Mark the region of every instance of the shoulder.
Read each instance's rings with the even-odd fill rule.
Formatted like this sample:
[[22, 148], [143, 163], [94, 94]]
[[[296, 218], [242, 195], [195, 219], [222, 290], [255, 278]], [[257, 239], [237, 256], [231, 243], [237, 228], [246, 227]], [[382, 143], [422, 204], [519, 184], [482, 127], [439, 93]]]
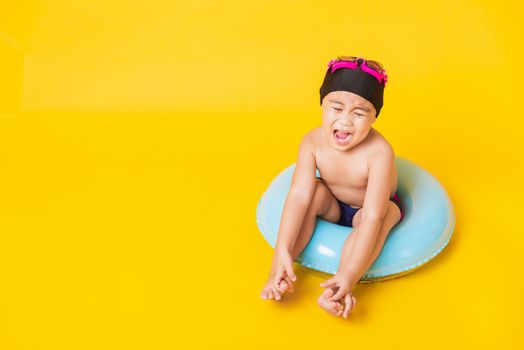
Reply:
[[300, 143], [300, 148], [306, 148], [314, 153], [315, 153], [320, 141], [320, 136], [321, 131], [322, 131], [320, 127], [313, 129], [306, 133], [303, 137]]
[[322, 127], [317, 127], [306, 133], [307, 134], [303, 137], [307, 137], [310, 138], [312, 142], [318, 142], [318, 140], [321, 136], [322, 131]]
[[373, 133], [372, 140], [370, 150], [370, 165], [374, 163], [381, 162], [391, 162], [395, 157], [394, 149], [388, 141], [380, 132], [375, 129], [371, 129], [369, 133]]

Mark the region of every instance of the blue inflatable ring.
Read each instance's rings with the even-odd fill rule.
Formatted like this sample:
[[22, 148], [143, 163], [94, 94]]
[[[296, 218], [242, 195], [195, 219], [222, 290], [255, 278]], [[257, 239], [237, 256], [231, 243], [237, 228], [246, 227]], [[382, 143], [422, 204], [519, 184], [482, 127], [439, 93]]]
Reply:
[[[398, 277], [410, 272], [424, 264], [437, 255], [449, 243], [455, 224], [455, 216], [453, 206], [443, 186], [428, 172], [416, 164], [396, 156], [395, 161], [398, 173], [398, 187], [397, 192], [405, 211], [403, 220], [396, 225], [388, 235], [380, 254], [360, 280], [362, 282], [370, 282]], [[315, 230], [309, 243], [295, 261], [314, 272], [333, 274], [337, 271], [343, 244], [353, 228], [335, 224], [317, 217]], [[294, 163], [280, 173], [271, 183], [258, 202], [256, 215], [258, 227], [269, 244], [274, 248], [276, 243], [282, 213], [296, 163]]]

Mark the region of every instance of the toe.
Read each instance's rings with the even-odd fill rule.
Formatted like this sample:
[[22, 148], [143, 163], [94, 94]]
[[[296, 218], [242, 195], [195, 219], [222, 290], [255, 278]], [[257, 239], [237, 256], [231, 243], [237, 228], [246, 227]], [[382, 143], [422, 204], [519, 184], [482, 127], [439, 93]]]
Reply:
[[273, 293], [272, 289], [269, 289], [267, 293], [268, 297], [268, 299], [273, 299]]
[[337, 303], [335, 302], [329, 302], [326, 300], [324, 295], [321, 295], [317, 300], [317, 302], [322, 309], [323, 309], [330, 314], [334, 316], [336, 316], [339, 309], [337, 307]]
[[284, 292], [288, 289], [288, 285], [286, 281], [284, 280], [280, 282], [279, 289], [281, 290], [278, 290], [282, 293]]
[[336, 302], [329, 302], [328, 305], [332, 311], [333, 310], [335, 312], [336, 312], [340, 309], [339, 308]]
[[273, 293], [275, 297], [275, 300], [280, 300], [281, 298], [281, 297], [280, 293], [276, 290], [274, 290]]
[[266, 288], [264, 288], [261, 293], [260, 296], [263, 299], [267, 299], [268, 293]]

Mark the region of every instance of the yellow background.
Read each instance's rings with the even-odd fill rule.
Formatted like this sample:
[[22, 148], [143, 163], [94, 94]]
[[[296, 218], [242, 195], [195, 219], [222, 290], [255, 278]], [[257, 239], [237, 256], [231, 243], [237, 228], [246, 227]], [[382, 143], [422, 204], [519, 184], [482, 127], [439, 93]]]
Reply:
[[[326, 348], [337, 347], [425, 349], [460, 346], [471, 348], [517, 348], [523, 344], [523, 215], [522, 68], [522, 9], [517, 1], [324, 1], [319, 3], [298, 1], [58, 1], [3, 1], [0, 8], [0, 343], [1, 349], [156, 349], [207, 346], [270, 348]], [[374, 126], [389, 139], [397, 155], [419, 163], [443, 183], [456, 209], [457, 223], [449, 247], [415, 273], [390, 281], [357, 286], [357, 305], [349, 321], [329, 316], [316, 305], [322, 279], [295, 266], [298, 276], [296, 292], [278, 303], [258, 298], [269, 271], [273, 251], [256, 228], [255, 213], [258, 200], [273, 178], [296, 159], [299, 140], [309, 130], [320, 124], [319, 89], [328, 60], [340, 54], [365, 56], [383, 62], [389, 77], [382, 112]]]

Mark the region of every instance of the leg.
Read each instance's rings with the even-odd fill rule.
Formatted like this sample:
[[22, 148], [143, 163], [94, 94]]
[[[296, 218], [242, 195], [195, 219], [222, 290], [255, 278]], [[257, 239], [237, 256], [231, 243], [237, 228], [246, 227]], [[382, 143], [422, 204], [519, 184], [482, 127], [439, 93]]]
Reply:
[[[304, 217], [302, 224], [290, 254], [293, 261], [295, 260], [309, 242], [314, 230], [317, 216], [335, 223], [339, 221], [340, 213], [338, 202], [326, 185], [321, 180], [317, 180], [317, 182], [313, 197]], [[280, 293], [274, 290], [271, 273], [270, 276], [260, 295], [264, 299], [271, 299], [280, 300]], [[281, 285], [284, 285], [284, 291], [288, 289], [287, 284], [283, 281]]]
[[[375, 244], [366, 266], [366, 272], [373, 263], [377, 258], [381, 251], [384, 243], [387, 236], [391, 230], [400, 220], [401, 215], [400, 210], [396, 204], [389, 200], [389, 205], [386, 214], [383, 219]], [[354, 243], [355, 236], [358, 232], [358, 227], [362, 213], [360, 209], [355, 215], [353, 219], [353, 223], [354, 231], [348, 239], [349, 250], [350, 252], [352, 248]]]
[[[397, 205], [390, 201], [388, 204], [388, 208], [380, 226], [376, 241], [371, 254], [366, 265], [365, 271], [367, 271], [372, 264], [377, 258], [381, 251], [386, 238], [391, 229], [400, 219], [400, 210]], [[345, 306], [345, 300], [343, 306], [341, 302], [343, 299], [329, 303], [326, 302], [326, 299], [336, 293], [328, 287], [317, 301], [320, 306], [328, 312], [336, 316], [340, 315]], [[353, 218], [353, 231], [344, 244], [348, 244], [350, 254], [353, 247], [355, 238], [358, 233], [358, 225], [359, 225], [362, 213], [362, 209], [359, 209]], [[347, 256], [343, 256], [340, 263], [345, 264], [348, 258]]]
[[306, 213], [291, 254], [293, 261], [297, 258], [309, 242], [314, 231], [317, 216], [325, 220], [335, 223], [337, 223], [340, 217], [340, 209], [337, 201], [327, 186], [322, 181], [317, 179], [317, 183], [313, 198], [309, 207]]

